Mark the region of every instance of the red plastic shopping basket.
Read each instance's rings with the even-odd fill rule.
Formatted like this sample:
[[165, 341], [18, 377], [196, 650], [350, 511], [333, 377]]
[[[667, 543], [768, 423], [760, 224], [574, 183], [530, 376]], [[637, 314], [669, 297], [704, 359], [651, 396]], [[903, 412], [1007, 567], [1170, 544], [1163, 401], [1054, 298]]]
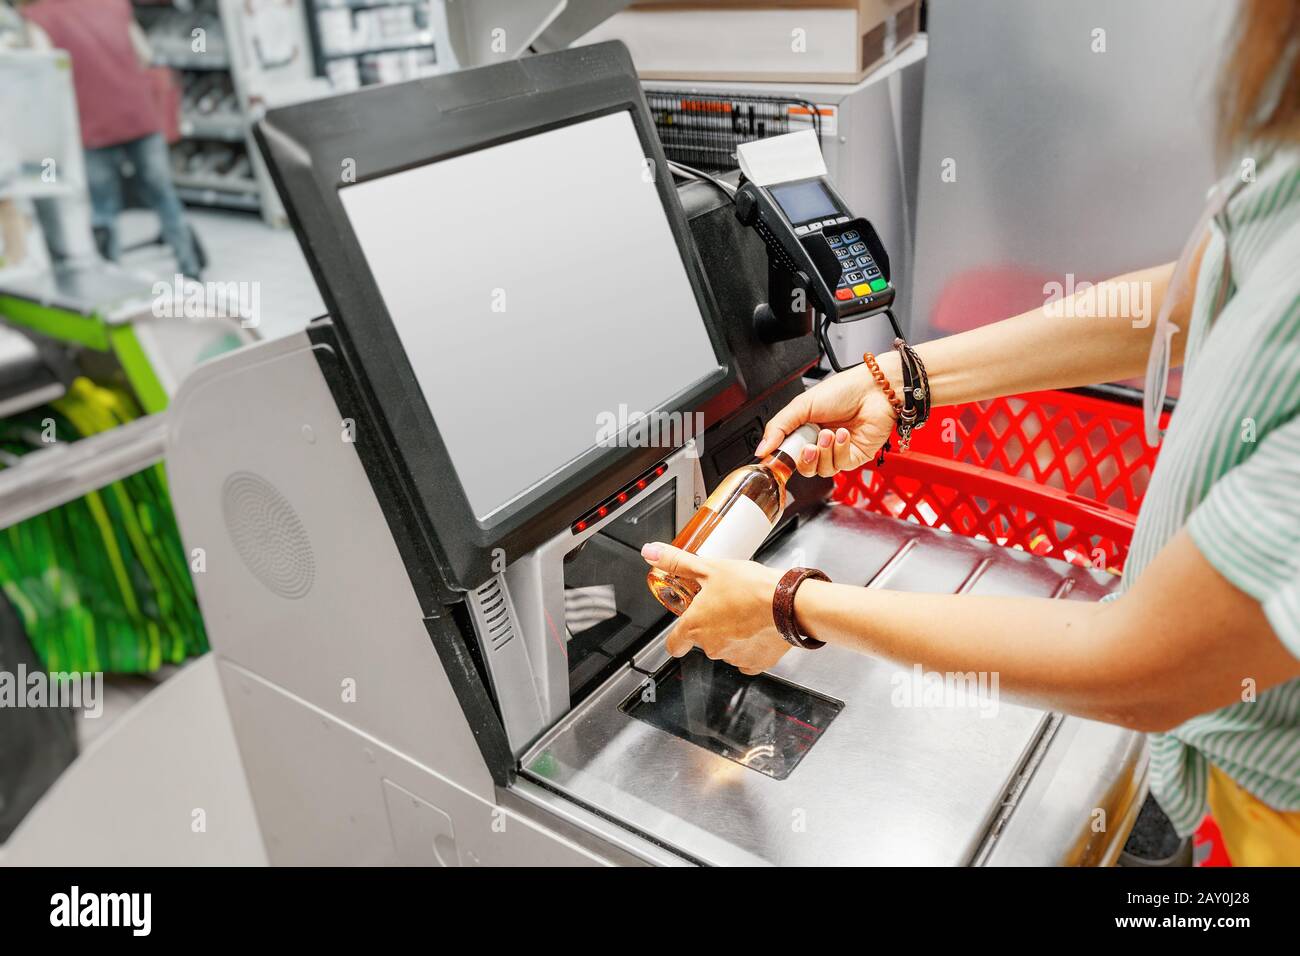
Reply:
[[836, 477], [835, 500], [881, 513], [1040, 554], [1118, 572], [1126, 557], [1138, 508], [1146, 489], [1158, 451], [1145, 444], [1141, 406], [1077, 392], [1043, 391], [989, 401], [936, 409], [926, 427], [915, 432], [909, 453], [888, 455], [883, 467], [868, 466]]
[[[1075, 392], [1048, 391], [937, 409], [926, 427], [916, 432], [908, 454], [890, 454], [882, 468], [870, 466], [836, 476], [834, 499], [879, 513], [1077, 563], [1121, 572], [1128, 550], [1137, 513], [1159, 451], [1145, 444], [1142, 406]], [[1231, 866], [1214, 820], [1207, 816], [1194, 836], [1199, 866]]]

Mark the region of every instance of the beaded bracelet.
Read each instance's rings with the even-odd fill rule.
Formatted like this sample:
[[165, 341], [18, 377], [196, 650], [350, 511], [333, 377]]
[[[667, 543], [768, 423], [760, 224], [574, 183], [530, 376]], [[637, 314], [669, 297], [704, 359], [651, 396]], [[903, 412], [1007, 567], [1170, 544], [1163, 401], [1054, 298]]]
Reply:
[[863, 359], [879, 387], [881, 388], [894, 411], [896, 419], [902, 412], [903, 408], [903, 400], [897, 396], [885, 375], [880, 368], [874, 354], [866, 352]]
[[[903, 401], [896, 395], [887, 378], [881, 370], [873, 353], [864, 353], [863, 361], [871, 373], [877, 384], [881, 389], [894, 412], [895, 420], [901, 418], [904, 408]], [[892, 444], [887, 440], [880, 449], [876, 462], [877, 466], [883, 465], [886, 451], [890, 450]]]

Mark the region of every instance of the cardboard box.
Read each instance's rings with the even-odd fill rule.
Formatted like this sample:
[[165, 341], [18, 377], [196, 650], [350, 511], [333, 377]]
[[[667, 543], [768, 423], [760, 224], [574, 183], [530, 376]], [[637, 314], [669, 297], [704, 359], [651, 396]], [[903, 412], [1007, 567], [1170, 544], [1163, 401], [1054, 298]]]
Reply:
[[856, 83], [910, 41], [919, 29], [920, 0], [714, 0], [708, 3], [677, 0], [654, 0], [638, 3], [610, 18], [578, 41], [583, 44], [619, 38], [628, 46], [641, 78], [648, 80]]

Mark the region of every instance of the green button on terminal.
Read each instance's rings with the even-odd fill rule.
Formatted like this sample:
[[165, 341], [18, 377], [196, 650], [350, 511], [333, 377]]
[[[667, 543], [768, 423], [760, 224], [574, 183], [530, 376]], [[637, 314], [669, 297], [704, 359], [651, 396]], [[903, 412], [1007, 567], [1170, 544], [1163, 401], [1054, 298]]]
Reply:
[[886, 288], [888, 283], [884, 278], [878, 278], [870, 282], [870, 287], [873, 292], [878, 292]]

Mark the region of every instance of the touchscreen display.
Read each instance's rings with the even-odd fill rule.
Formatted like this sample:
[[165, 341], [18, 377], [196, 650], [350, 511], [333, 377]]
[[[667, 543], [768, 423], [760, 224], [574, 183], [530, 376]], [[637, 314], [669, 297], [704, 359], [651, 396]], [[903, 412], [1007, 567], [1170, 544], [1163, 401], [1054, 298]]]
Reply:
[[630, 113], [616, 112], [341, 188], [340, 198], [475, 516], [481, 521], [533, 490], [591, 448], [621, 441], [609, 433], [609, 421], [635, 423], [721, 368]]
[[697, 648], [681, 659], [673, 659], [654, 677], [654, 695], [640, 691], [621, 706], [625, 713], [708, 750], [780, 781], [788, 777], [843, 708], [843, 703], [796, 686], [767, 674], [749, 677], [729, 665], [709, 659]]

